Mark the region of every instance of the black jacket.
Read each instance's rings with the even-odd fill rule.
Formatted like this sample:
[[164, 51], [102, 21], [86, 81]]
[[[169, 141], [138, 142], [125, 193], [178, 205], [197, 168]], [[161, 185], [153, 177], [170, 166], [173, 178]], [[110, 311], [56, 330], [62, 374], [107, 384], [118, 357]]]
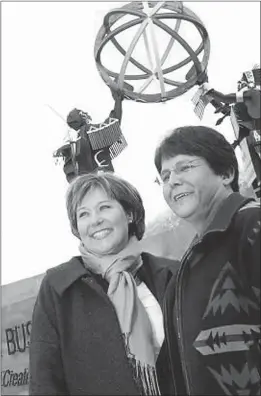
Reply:
[[[85, 269], [79, 257], [75, 257], [69, 261], [48, 271], [42, 282], [33, 313], [30, 352], [30, 374], [29, 395], [140, 395], [133, 379], [130, 366], [125, 351], [125, 347], [118, 319], [113, 306], [106, 293], [108, 284], [105, 280]], [[178, 262], [156, 257], [146, 253], [142, 253], [143, 265], [138, 272], [139, 278], [144, 281], [161, 305], [167, 284], [172, 274], [177, 268]], [[160, 387], [163, 395], [173, 393], [169, 389], [170, 378], [167, 361], [165, 344], [164, 342], [157, 360], [157, 367]]]
[[164, 305], [164, 309], [168, 348], [171, 363], [172, 377], [177, 395], [260, 395], [260, 208], [257, 203], [243, 197], [238, 193], [233, 193], [223, 203], [201, 240], [194, 242], [183, 258], [177, 276], [169, 282]]

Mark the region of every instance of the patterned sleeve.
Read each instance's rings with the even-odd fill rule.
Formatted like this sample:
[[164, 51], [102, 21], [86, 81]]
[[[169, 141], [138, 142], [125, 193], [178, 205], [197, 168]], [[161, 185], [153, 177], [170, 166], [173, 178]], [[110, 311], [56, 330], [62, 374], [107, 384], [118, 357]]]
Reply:
[[[241, 256], [241, 267], [244, 271], [244, 277], [247, 282], [249, 289], [249, 295], [252, 307], [256, 307], [256, 309], [252, 310], [252, 320], [254, 320], [259, 328], [260, 324], [260, 229], [261, 225], [260, 216], [260, 206], [255, 203], [251, 203], [241, 209], [239, 215], [240, 221], [238, 225], [241, 237], [238, 242], [238, 251]], [[252, 374], [255, 370], [258, 374], [259, 379], [257, 383], [260, 383], [260, 360], [261, 354], [260, 345], [260, 331], [255, 331], [252, 329], [250, 338], [248, 342], [248, 348], [247, 357], [248, 365], [253, 369]]]
[[246, 274], [248, 278], [253, 291], [260, 304], [260, 231], [261, 227], [260, 208], [260, 204], [253, 202], [240, 209], [239, 214], [239, 222], [238, 227], [240, 227], [240, 233], [241, 237], [239, 241], [239, 251], [242, 256], [242, 262], [245, 267], [246, 265]]

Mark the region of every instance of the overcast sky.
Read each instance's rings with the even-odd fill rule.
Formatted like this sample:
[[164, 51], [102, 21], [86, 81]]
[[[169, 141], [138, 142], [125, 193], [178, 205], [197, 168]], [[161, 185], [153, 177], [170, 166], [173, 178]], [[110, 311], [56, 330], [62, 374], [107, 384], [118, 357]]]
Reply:
[[[110, 92], [97, 71], [93, 54], [95, 37], [102, 23], [104, 15], [111, 9], [124, 5], [124, 2], [6, 2], [2, 5], [2, 222], [2, 285], [11, 282], [41, 273], [78, 253], [78, 241], [71, 234], [66, 214], [64, 195], [68, 185], [61, 166], [56, 165], [51, 155], [62, 143], [67, 128], [63, 121], [51, 111], [47, 105], [52, 106], [64, 119], [74, 107], [90, 112], [95, 123], [105, 119], [114, 105]], [[164, 104], [145, 104], [124, 100], [123, 105], [122, 129], [129, 146], [114, 162], [115, 172], [133, 183], [139, 190], [143, 198], [148, 222], [166, 210], [159, 186], [155, 183], [156, 171], [153, 164], [154, 149], [162, 136], [168, 129], [187, 124], [200, 124], [214, 127], [218, 117], [211, 106], [207, 108], [202, 122], [195, 116], [191, 99], [196, 91], [193, 87], [189, 92]], [[210, 36], [211, 51], [208, 69], [209, 83], [216, 89], [225, 93], [234, 92], [243, 72], [251, 69], [260, 60], [260, 2], [183, 2], [196, 13], [204, 23]], [[235, 138], [228, 118], [218, 129], [232, 142]]]

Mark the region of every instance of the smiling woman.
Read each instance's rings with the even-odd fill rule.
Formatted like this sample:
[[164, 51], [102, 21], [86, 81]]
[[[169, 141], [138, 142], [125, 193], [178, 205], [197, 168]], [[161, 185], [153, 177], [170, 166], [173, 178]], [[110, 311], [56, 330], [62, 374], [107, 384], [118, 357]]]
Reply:
[[164, 198], [174, 213], [192, 225], [196, 233], [192, 242], [182, 258], [178, 274], [167, 286], [165, 301], [167, 307], [165, 320], [167, 331], [170, 361], [174, 378], [178, 378], [176, 394], [197, 395], [260, 394], [260, 209], [260, 205], [239, 193], [238, 176], [238, 164], [233, 148], [221, 133], [208, 127], [190, 125], [176, 128], [162, 140], [155, 153], [155, 164], [162, 177]]
[[115, 254], [122, 250], [127, 245], [129, 237], [128, 234], [128, 224], [132, 222], [131, 215], [126, 215], [121, 205], [115, 199], [111, 199], [101, 188], [98, 187], [83, 198], [81, 206], [77, 211], [77, 226], [80, 238], [83, 242], [83, 246], [86, 246], [89, 252], [98, 255], [111, 254]]
[[85, 394], [146, 395], [173, 394], [164, 340], [163, 317], [161, 308], [165, 287], [178, 266], [178, 262], [153, 256], [142, 252], [142, 239], [145, 228], [145, 213], [141, 197], [134, 186], [111, 173], [84, 174], [75, 178], [69, 186], [66, 198], [67, 211], [72, 232], [80, 241], [80, 256], [74, 257], [68, 262], [49, 270], [43, 280], [33, 313], [30, 353], [30, 395], [48, 394], [87, 395]]
[[200, 235], [211, 220], [221, 202], [232, 193], [239, 190], [238, 180], [239, 174], [237, 159], [232, 147], [221, 134], [213, 129], [202, 126], [186, 126], [177, 128], [164, 139], [156, 151], [155, 158], [155, 164], [161, 176], [163, 187], [163, 195], [168, 205], [175, 214], [191, 223]]
[[139, 193], [131, 184], [110, 173], [104, 174], [103, 175], [87, 174], [76, 179], [70, 186], [67, 193], [67, 211], [73, 234], [80, 239], [78, 224], [84, 223], [88, 217], [93, 225], [97, 220], [97, 216], [102, 218], [101, 213], [108, 213], [109, 209], [122, 210], [124, 214], [128, 219], [128, 228], [129, 236], [135, 235], [139, 241], [143, 237], [145, 226], [145, 213], [142, 201]]

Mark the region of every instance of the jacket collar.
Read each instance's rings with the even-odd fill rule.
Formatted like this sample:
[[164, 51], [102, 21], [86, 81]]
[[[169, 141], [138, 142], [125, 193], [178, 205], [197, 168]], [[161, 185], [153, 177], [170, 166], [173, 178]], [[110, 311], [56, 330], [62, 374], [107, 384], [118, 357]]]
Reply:
[[91, 276], [91, 272], [85, 268], [83, 264], [80, 256], [75, 256], [69, 261], [47, 271], [47, 273], [49, 276], [49, 281], [59, 295], [62, 295], [64, 291], [80, 278], [85, 277]]
[[[82, 261], [81, 256], [75, 256], [69, 261], [51, 269], [47, 271], [49, 277], [49, 281], [60, 296], [64, 293], [67, 288], [68, 288], [79, 279], [85, 277], [89, 278], [94, 276], [91, 271], [85, 268]], [[142, 258], [144, 264], [139, 271], [143, 278], [146, 274], [149, 278], [152, 284], [155, 278], [160, 274], [158, 273], [167, 266], [170, 266], [170, 260], [163, 258], [158, 258], [148, 253], [142, 253]]]
[[229, 226], [234, 216], [238, 210], [248, 202], [255, 201], [254, 198], [247, 198], [243, 196], [240, 193], [236, 192], [229, 195], [224, 201], [221, 205], [217, 212], [212, 221], [207, 228], [204, 234], [204, 236], [212, 232], [220, 231], [221, 232], [226, 230]]

